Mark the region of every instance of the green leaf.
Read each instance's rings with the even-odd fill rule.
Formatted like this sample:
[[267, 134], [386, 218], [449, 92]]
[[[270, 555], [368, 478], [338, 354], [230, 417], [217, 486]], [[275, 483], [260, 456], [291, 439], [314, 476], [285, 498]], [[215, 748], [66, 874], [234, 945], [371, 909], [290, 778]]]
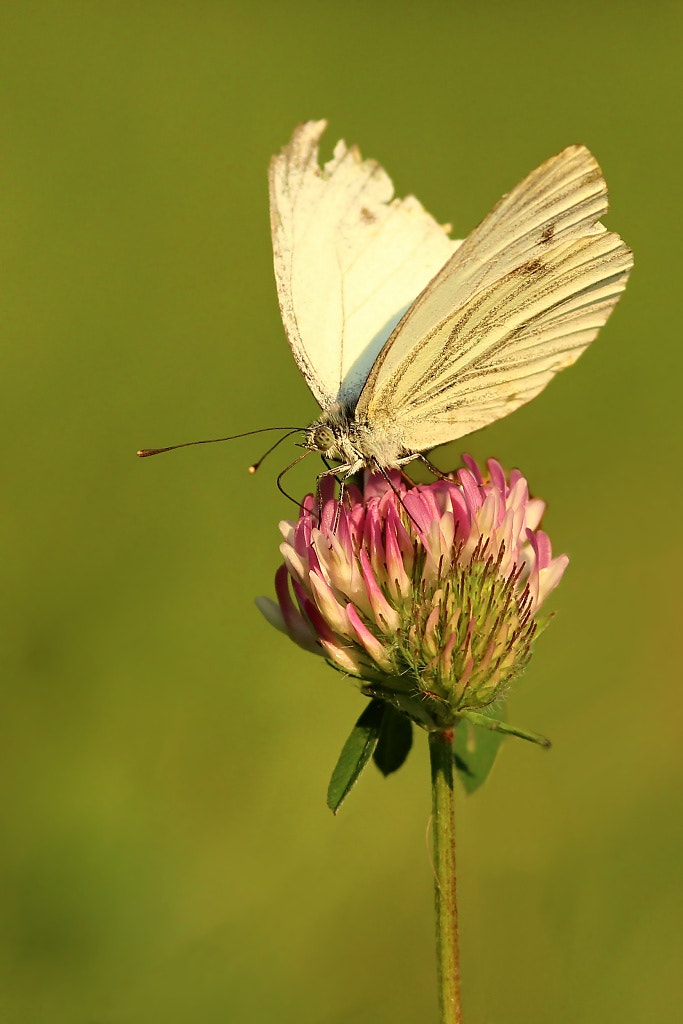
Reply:
[[[455, 768], [467, 793], [472, 793], [480, 787], [488, 776], [494, 764], [503, 735], [502, 733], [477, 726], [463, 718], [455, 728], [453, 747]], [[487, 708], [481, 716], [500, 722], [505, 716], [504, 708]]]
[[367, 706], [359, 718], [341, 752], [331, 777], [327, 795], [327, 806], [336, 814], [346, 797], [357, 781], [376, 747], [380, 734], [382, 723], [387, 707], [383, 701], [374, 698]]
[[387, 704], [382, 721], [378, 743], [374, 751], [373, 758], [376, 765], [385, 777], [399, 769], [406, 759], [411, 749], [413, 737], [411, 720]]

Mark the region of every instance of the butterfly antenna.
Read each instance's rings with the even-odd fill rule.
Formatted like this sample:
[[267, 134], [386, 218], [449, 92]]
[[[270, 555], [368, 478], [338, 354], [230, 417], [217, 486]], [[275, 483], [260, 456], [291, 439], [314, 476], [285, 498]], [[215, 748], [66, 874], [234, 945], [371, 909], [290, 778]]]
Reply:
[[312, 452], [308, 450], [292, 462], [279, 473], [276, 482], [277, 487], [281, 494], [296, 505], [301, 510], [305, 509], [303, 505], [284, 490], [281, 484], [281, 481], [285, 474], [298, 464]]
[[303, 428], [279, 427], [268, 427], [220, 438], [194, 441], [160, 448], [141, 449], [136, 452], [138, 457], [144, 458], [175, 450], [186, 447], [205, 444], [216, 443], [237, 439], [265, 432], [278, 430], [280, 431], [284, 430], [290, 432], [284, 436], [288, 436], [297, 431], [305, 429]]
[[291, 428], [281, 437], [253, 464], [248, 467], [248, 472], [251, 474], [255, 474], [267, 456], [273, 452], [283, 441], [295, 434], [304, 431], [304, 428]]

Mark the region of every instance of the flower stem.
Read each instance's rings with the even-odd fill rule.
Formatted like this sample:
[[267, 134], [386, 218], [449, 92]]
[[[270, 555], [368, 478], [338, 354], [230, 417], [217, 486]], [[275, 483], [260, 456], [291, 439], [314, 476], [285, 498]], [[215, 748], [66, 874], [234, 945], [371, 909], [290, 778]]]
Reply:
[[432, 785], [433, 851], [435, 882], [436, 941], [441, 1024], [462, 1024], [457, 921], [455, 858], [455, 831], [453, 777], [453, 730], [433, 731], [429, 735]]

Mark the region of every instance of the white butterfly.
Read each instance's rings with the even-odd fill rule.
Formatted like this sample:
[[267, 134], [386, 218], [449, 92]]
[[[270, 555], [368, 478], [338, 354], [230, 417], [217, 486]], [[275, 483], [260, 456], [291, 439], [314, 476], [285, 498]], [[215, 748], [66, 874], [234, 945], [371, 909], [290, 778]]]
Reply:
[[270, 167], [270, 201], [275, 273], [284, 328], [297, 363], [323, 413], [307, 430], [305, 447], [341, 463], [334, 471], [346, 476], [364, 467], [387, 469], [410, 461], [428, 449], [470, 433], [513, 411], [536, 396], [559, 370], [574, 363], [609, 317], [625, 285], [633, 262], [630, 248], [598, 222], [608, 209], [606, 185], [597, 162], [585, 147], [573, 145], [537, 168], [500, 201], [463, 243], [452, 240], [413, 196], [394, 200], [392, 181], [376, 161], [362, 160], [358, 149], [338, 141], [332, 159], [320, 169], [317, 149], [326, 121], [302, 123]]

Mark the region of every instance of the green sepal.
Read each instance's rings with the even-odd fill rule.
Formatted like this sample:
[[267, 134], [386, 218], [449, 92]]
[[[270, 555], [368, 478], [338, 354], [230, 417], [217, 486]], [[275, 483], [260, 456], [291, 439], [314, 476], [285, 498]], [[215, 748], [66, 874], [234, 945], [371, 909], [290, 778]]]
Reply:
[[412, 722], [405, 716], [387, 704], [381, 725], [379, 738], [373, 754], [375, 764], [385, 777], [396, 771], [402, 766], [408, 755], [412, 746], [413, 737]]
[[514, 736], [539, 745], [547, 749], [551, 747], [551, 741], [543, 735], [511, 725], [493, 716], [471, 711], [463, 711], [460, 716], [476, 726], [480, 726], [488, 730]]
[[350, 791], [358, 780], [362, 772], [377, 746], [387, 706], [382, 700], [374, 699], [364, 709], [342, 749], [329, 783], [327, 795], [327, 806], [336, 814]]
[[[454, 764], [461, 782], [467, 793], [471, 794], [479, 788], [487, 778], [494, 764], [503, 736], [501, 732], [477, 725], [463, 716], [455, 728], [453, 744]], [[493, 723], [499, 723], [504, 717], [505, 708], [500, 706], [496, 708], [489, 707], [477, 718], [484, 718]]]

